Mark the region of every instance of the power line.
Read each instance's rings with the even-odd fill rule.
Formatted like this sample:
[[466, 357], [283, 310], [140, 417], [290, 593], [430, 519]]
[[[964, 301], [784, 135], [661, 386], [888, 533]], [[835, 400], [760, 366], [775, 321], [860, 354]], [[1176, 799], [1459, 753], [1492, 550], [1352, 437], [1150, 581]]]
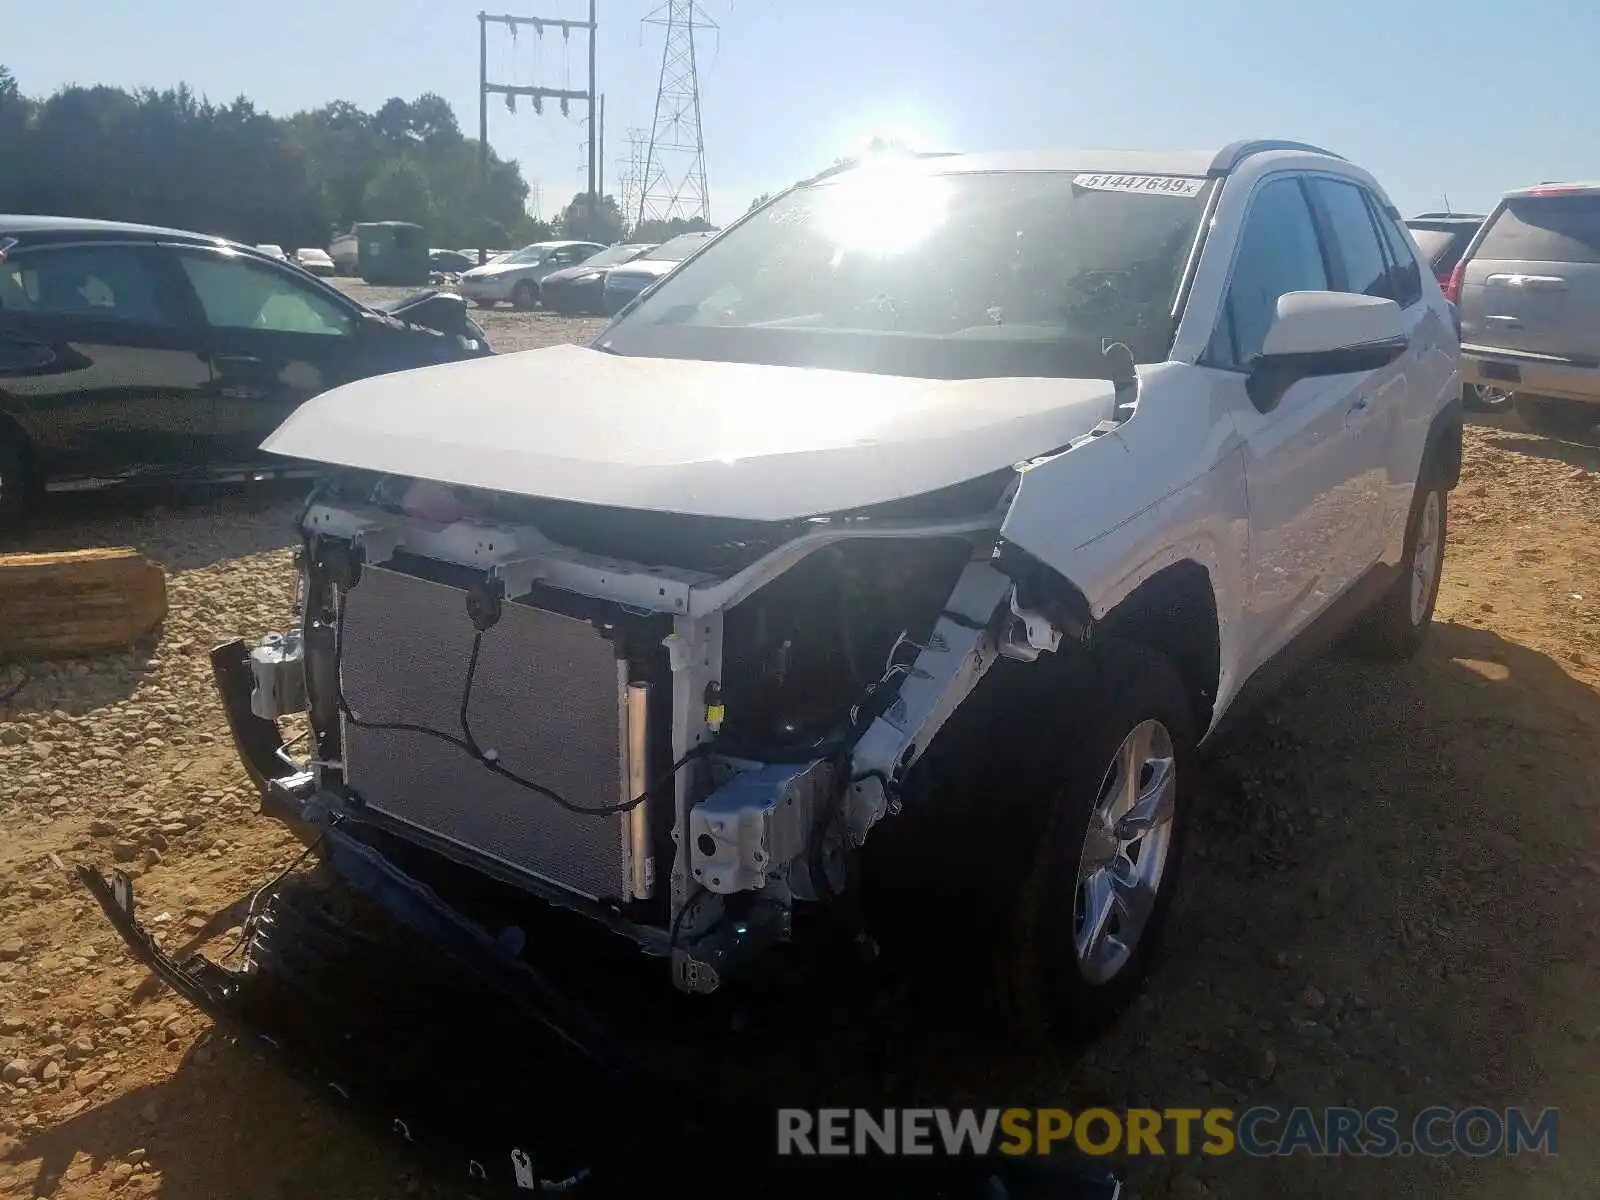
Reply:
[[700, 95], [694, 38], [697, 31], [718, 28], [694, 0], [668, 0], [644, 19], [645, 23], [666, 27], [653, 123], [641, 172], [638, 202], [639, 221], [698, 217], [710, 223], [709, 198], [705, 167]]
[[[595, 133], [597, 123], [596, 50], [597, 37], [596, 0], [588, 0], [588, 19], [583, 21], [540, 17], [526, 17], [480, 12], [478, 18], [480, 25], [480, 192], [479, 209], [482, 216], [488, 218], [489, 178], [488, 99], [491, 94], [504, 96], [509, 109], [514, 112], [517, 96], [530, 98], [536, 114], [542, 114], [544, 101], [557, 100], [563, 115], [567, 115], [572, 102], [586, 104], [590, 134], [587, 146], [588, 187], [587, 194], [592, 211], [596, 205], [600, 148]], [[588, 35], [588, 88], [582, 91], [510, 84], [491, 83], [488, 78], [488, 27], [492, 24], [504, 25], [514, 40], [520, 27], [531, 27], [541, 40], [546, 29], [559, 29], [565, 41], [575, 29]], [[479, 242], [485, 240], [487, 220], [480, 222]], [[479, 245], [480, 262], [486, 248]]]

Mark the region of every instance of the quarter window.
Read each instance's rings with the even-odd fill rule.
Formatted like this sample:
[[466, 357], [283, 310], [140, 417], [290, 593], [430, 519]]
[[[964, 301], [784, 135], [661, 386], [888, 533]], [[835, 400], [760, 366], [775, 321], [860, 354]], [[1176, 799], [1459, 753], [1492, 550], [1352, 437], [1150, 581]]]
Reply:
[[346, 335], [353, 331], [354, 317], [334, 302], [271, 268], [237, 259], [184, 254], [181, 262], [211, 327], [331, 336]]
[[1222, 315], [1209, 359], [1219, 365], [1245, 367], [1259, 352], [1275, 316], [1278, 298], [1293, 291], [1328, 291], [1329, 280], [1312, 217], [1300, 182], [1294, 177], [1279, 177], [1264, 184], [1255, 194], [1245, 222]]

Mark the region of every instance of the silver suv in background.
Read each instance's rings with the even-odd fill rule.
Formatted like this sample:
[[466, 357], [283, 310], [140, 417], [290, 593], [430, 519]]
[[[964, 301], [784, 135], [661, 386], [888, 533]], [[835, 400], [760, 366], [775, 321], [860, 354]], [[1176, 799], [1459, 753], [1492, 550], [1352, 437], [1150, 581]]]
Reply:
[[1600, 416], [1600, 183], [1592, 184], [1549, 184], [1508, 192], [1486, 220], [1455, 269], [1445, 294], [1458, 304], [1462, 327], [1462, 372], [1464, 384], [1511, 392], [1519, 414], [1534, 432], [1572, 440], [1593, 433]]

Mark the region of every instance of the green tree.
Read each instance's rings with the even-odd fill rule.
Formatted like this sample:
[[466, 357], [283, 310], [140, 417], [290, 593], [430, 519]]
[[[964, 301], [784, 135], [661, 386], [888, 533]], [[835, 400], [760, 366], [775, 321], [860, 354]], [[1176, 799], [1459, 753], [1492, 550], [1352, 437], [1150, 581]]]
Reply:
[[486, 185], [477, 140], [465, 138], [447, 101], [430, 92], [409, 100], [393, 97], [374, 114], [343, 100], [281, 118], [262, 112], [245, 96], [219, 105], [182, 86], [129, 92], [119, 88], [68, 86], [45, 98], [26, 97], [11, 72], [0, 67], [0, 211], [28, 211], [140, 221], [289, 246], [325, 246], [333, 234], [364, 218], [421, 220], [427, 224], [434, 245], [464, 246], [476, 239], [483, 221], [496, 231], [495, 246], [520, 245], [550, 232], [526, 213], [528, 188], [517, 165], [489, 152]]
[[619, 241], [625, 233], [626, 222], [615, 196], [606, 195], [591, 207], [589, 193], [580, 191], [558, 216], [555, 225], [560, 237], [608, 244]]
[[717, 228], [699, 217], [690, 219], [676, 218], [667, 221], [653, 220], [642, 222], [632, 230], [630, 236], [632, 240], [640, 242], [663, 242], [682, 233], [711, 231]]
[[406, 157], [388, 163], [367, 186], [363, 201], [363, 214], [367, 220], [392, 220], [409, 221], [431, 226], [434, 209], [427, 176], [416, 164]]

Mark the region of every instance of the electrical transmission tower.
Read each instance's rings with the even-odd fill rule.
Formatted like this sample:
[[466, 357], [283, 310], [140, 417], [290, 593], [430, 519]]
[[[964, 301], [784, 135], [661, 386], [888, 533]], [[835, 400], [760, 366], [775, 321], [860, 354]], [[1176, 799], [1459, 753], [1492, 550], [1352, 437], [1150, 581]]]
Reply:
[[709, 223], [709, 196], [706, 178], [696, 51], [696, 32], [718, 28], [694, 0], [668, 0], [645, 18], [645, 23], [664, 26], [666, 30], [654, 117], [645, 156], [639, 188], [639, 221], [699, 217]]
[[645, 151], [649, 132], [641, 128], [629, 128], [626, 133], [628, 148], [627, 157], [618, 161], [620, 180], [619, 199], [624, 219], [631, 219], [637, 216], [637, 207], [642, 190], [640, 182], [644, 167]]

